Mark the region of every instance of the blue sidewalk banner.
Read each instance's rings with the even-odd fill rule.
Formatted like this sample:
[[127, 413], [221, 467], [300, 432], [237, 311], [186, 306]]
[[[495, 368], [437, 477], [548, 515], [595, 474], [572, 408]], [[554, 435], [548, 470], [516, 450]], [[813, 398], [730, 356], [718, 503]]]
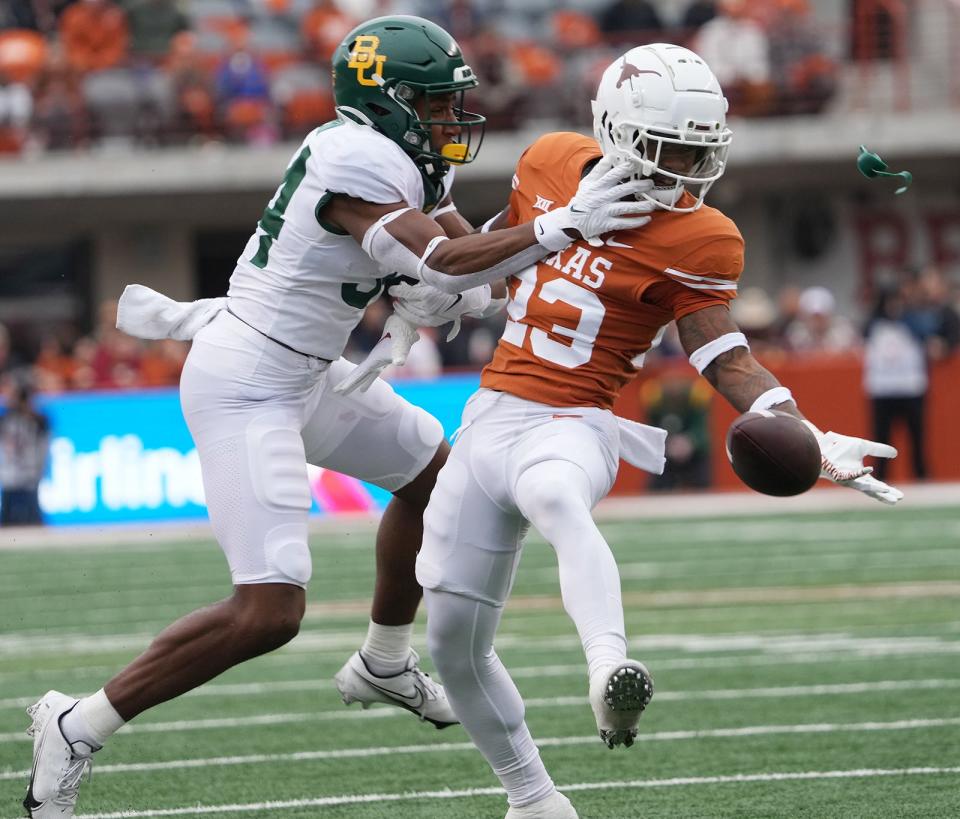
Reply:
[[[40, 503], [48, 524], [73, 524], [202, 519], [206, 513], [198, 456], [182, 416], [177, 390], [156, 390], [67, 394], [43, 398], [37, 403], [50, 417], [53, 435], [48, 473], [40, 488]], [[457, 428], [464, 403], [478, 385], [480, 375], [473, 373], [427, 381], [409, 380], [394, 383], [397, 392], [439, 418], [448, 436]], [[315, 515], [382, 508], [390, 497], [387, 492], [332, 473], [311, 469], [310, 476]]]

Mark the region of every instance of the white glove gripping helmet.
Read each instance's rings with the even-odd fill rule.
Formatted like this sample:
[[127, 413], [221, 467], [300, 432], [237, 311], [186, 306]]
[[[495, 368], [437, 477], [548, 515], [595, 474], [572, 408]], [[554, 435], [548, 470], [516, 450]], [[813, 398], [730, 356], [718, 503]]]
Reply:
[[[642, 196], [661, 208], [679, 212], [690, 212], [700, 208], [710, 187], [724, 172], [732, 133], [726, 126], [727, 101], [714, 74], [700, 57], [687, 48], [659, 43], [633, 48], [614, 61], [604, 72], [592, 105], [595, 135], [605, 156], [627, 158], [636, 168], [635, 177], [654, 178], [655, 188]], [[696, 147], [694, 164], [682, 174], [664, 168], [662, 154], [669, 154], [673, 149], [665, 146]], [[696, 198], [692, 207], [676, 207], [686, 188]]]

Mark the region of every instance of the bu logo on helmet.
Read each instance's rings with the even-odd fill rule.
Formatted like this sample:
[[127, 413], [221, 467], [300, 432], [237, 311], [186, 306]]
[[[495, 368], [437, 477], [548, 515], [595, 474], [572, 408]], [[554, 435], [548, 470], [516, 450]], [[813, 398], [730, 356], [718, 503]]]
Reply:
[[357, 37], [347, 68], [356, 69], [359, 84], [366, 86], [375, 86], [379, 83], [372, 77], [365, 77], [364, 73], [367, 69], [374, 68], [373, 75], [382, 75], [382, 67], [387, 59], [386, 55], [380, 55], [376, 53], [380, 40], [377, 35], [361, 35]]

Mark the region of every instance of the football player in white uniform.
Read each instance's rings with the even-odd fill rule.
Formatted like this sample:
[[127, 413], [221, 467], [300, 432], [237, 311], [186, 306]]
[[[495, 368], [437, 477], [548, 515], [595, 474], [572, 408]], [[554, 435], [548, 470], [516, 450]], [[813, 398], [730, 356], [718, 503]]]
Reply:
[[[642, 663], [628, 659], [618, 568], [608, 545], [591, 517], [591, 509], [612, 487], [620, 458], [650, 472], [663, 471], [665, 431], [616, 418], [611, 411], [616, 395], [633, 374], [632, 361], [651, 347], [663, 326], [674, 319], [692, 364], [740, 411], [776, 408], [799, 415], [789, 391], [753, 359], [728, 310], [743, 264], [743, 240], [732, 221], [702, 201], [707, 189], [722, 175], [731, 134], [725, 123], [726, 101], [713, 74], [698, 56], [678, 46], [658, 44], [632, 49], [607, 68], [594, 103], [596, 141], [574, 133], [546, 134], [529, 147], [518, 164], [509, 206], [491, 227], [511, 230], [573, 193], [593, 164], [624, 157], [645, 187], [640, 195], [653, 215], [648, 225], [597, 241], [578, 241], [511, 277], [507, 324], [494, 357], [481, 376], [481, 389], [467, 402], [460, 430], [425, 511], [423, 546], [416, 564], [428, 612], [428, 646], [458, 717], [503, 784], [510, 804], [506, 819], [576, 819], [576, 810], [552, 782], [525, 721], [522, 698], [494, 649], [494, 637], [517, 570], [523, 535], [530, 521], [556, 551], [564, 607], [576, 624], [587, 660], [589, 698], [602, 740], [610, 747], [633, 744], [640, 715], [653, 693], [652, 679]], [[895, 457], [893, 447], [811, 428], [821, 447], [823, 475], [892, 505], [903, 493], [871, 477], [863, 456]], [[424, 265], [420, 278], [451, 294], [480, 279], [452, 276]]]
[[[340, 356], [367, 303], [381, 294], [394, 273], [415, 282], [428, 261], [430, 270], [496, 279], [520, 270], [577, 236], [590, 237], [641, 223], [620, 200], [639, 190], [609, 163], [584, 180], [571, 203], [514, 230], [471, 234], [451, 202], [452, 165], [467, 162], [482, 136], [484, 118], [463, 112], [463, 93], [478, 84], [455, 41], [440, 27], [416, 17], [385, 17], [361, 25], [345, 38], [334, 58], [338, 119], [307, 135], [236, 265], [226, 299], [180, 304], [135, 285], [122, 298], [118, 324], [142, 336], [194, 339], [181, 379], [181, 406], [199, 453], [211, 525], [228, 561], [235, 590], [231, 597], [188, 615], [161, 632], [144, 652], [94, 694], [79, 700], [52, 690], [30, 708], [35, 760], [24, 805], [30, 817], [72, 817], [81, 779], [93, 753], [128, 720], [215, 677], [233, 665], [283, 645], [296, 635], [305, 607], [305, 587], [313, 572], [307, 542], [307, 516], [311, 503], [305, 464], [316, 464], [372, 482], [393, 492], [377, 537], [378, 579], [368, 639], [335, 678], [345, 701], [393, 701], [440, 727], [456, 721], [441, 689], [422, 674], [410, 646], [411, 625], [421, 593], [413, 570], [422, 534], [422, 513], [448, 449], [440, 424], [375, 378], [378, 369], [358, 369]], [[405, 290], [398, 309], [435, 325], [488, 310], [491, 288], [484, 283], [452, 297], [422, 285]]]

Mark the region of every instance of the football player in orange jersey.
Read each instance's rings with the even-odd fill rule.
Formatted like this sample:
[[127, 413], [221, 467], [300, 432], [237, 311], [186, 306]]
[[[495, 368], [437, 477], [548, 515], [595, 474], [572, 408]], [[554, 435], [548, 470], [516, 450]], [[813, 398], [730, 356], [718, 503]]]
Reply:
[[[492, 362], [483, 371], [480, 390], [469, 400], [450, 457], [440, 473], [424, 517], [424, 540], [416, 567], [428, 610], [428, 644], [458, 717], [503, 783], [510, 805], [506, 819], [572, 819], [578, 814], [548, 776], [527, 726], [521, 697], [493, 648], [493, 639], [518, 566], [522, 536], [531, 522], [557, 551], [563, 605], [576, 624], [588, 662], [590, 700], [602, 740], [610, 747], [633, 744], [639, 717], [654, 692], [651, 676], [641, 663], [627, 658], [618, 568], [590, 512], [612, 487], [620, 458], [655, 474], [663, 471], [665, 431], [616, 417], [610, 410], [618, 393], [634, 371], [633, 361], [650, 349], [662, 328], [673, 319], [692, 365], [739, 411], [775, 408], [801, 416], [789, 392], [753, 358], [728, 309], [743, 266], [743, 240], [733, 221], [704, 203], [704, 196], [725, 169], [731, 134], [725, 123], [727, 103], [712, 72], [696, 54], [678, 46], [655, 44], [629, 50], [604, 72], [593, 107], [596, 140], [568, 132], [542, 136], [520, 158], [508, 207], [484, 227], [488, 230], [523, 224], [567, 201], [596, 161], [622, 163], [645, 185], [636, 207], [654, 208], [649, 224], [588, 241], [577, 240], [509, 278], [508, 321]], [[893, 447], [818, 430], [807, 421], [822, 446], [823, 476], [891, 504], [903, 494], [872, 477], [863, 456], [895, 457]], [[417, 267], [421, 282], [450, 294], [480, 283], [476, 276], [444, 274], [432, 268], [429, 247]], [[422, 295], [423, 322], [428, 322], [436, 289], [399, 285], [408, 313]]]

